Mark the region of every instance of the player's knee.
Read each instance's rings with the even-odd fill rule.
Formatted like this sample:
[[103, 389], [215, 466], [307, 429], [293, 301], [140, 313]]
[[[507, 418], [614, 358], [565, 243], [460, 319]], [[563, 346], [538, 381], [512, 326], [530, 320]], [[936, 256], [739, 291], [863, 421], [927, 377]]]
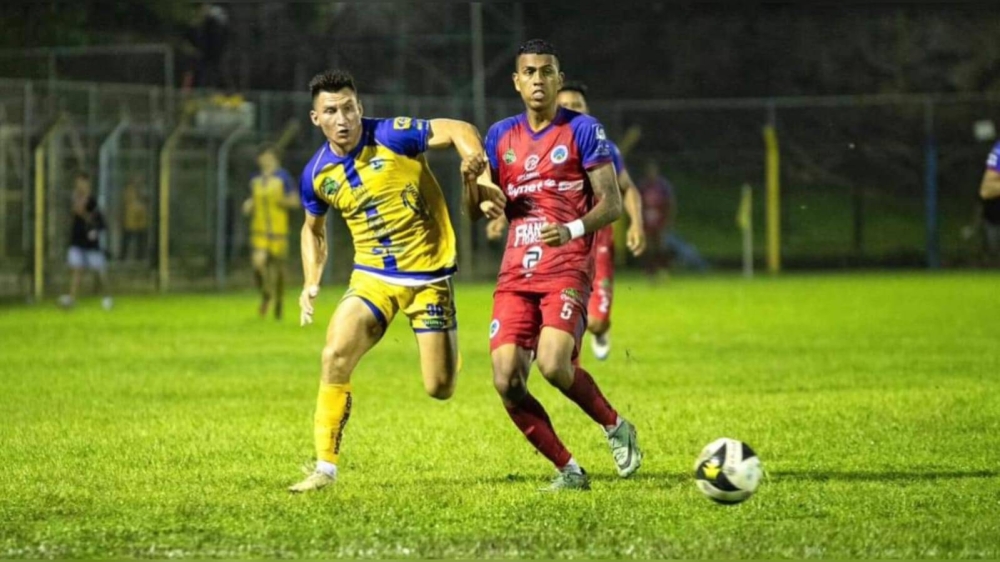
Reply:
[[588, 331], [592, 333], [597, 335], [601, 335], [608, 331], [610, 327], [610, 323], [609, 320], [592, 318], [588, 320]]
[[547, 353], [540, 353], [537, 359], [538, 368], [545, 379], [552, 383], [565, 380], [573, 375], [574, 369], [571, 361], [557, 354]]
[[513, 361], [498, 361], [494, 360], [494, 374], [493, 379], [494, 387], [499, 395], [503, 398], [512, 402], [516, 402], [523, 398], [527, 391], [526, 384], [527, 372], [522, 366]]
[[431, 382], [425, 382], [425, 390], [430, 397], [439, 400], [447, 400], [453, 396], [455, 389], [454, 378], [450, 379], [437, 379]]
[[324, 374], [333, 381], [340, 382], [349, 378], [350, 372], [350, 358], [345, 351], [337, 347], [328, 345], [324, 347], [322, 354], [322, 359]]

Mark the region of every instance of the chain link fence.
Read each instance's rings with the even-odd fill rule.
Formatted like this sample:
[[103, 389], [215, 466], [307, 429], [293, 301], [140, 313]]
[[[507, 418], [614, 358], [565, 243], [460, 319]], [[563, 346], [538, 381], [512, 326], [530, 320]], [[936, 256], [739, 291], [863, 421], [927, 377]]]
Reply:
[[[621, 139], [629, 129], [641, 128], [641, 137], [626, 158], [633, 178], [641, 184], [646, 162], [655, 161], [673, 184], [678, 198], [677, 233], [719, 270], [739, 267], [742, 239], [735, 223], [741, 185], [749, 184], [754, 190], [755, 253], [761, 265], [765, 254], [764, 188], [765, 151], [761, 128], [770, 123], [776, 127], [781, 161], [781, 251], [785, 268], [942, 265], [948, 268], [977, 265], [981, 250], [979, 240], [960, 234], [976, 213], [978, 184], [991, 139], [972, 135], [975, 124], [1000, 121], [1000, 98], [985, 96], [900, 96], [740, 100], [626, 101], [592, 103], [595, 115], [606, 124], [613, 139]], [[65, 290], [71, 182], [76, 170], [91, 172], [94, 189], [108, 221], [105, 246], [111, 259], [112, 282], [118, 290], [154, 291], [158, 287], [160, 194], [166, 177], [169, 184], [168, 273], [171, 289], [242, 287], [251, 284], [247, 222], [239, 211], [256, 168], [255, 156], [262, 143], [282, 145], [282, 164], [295, 178], [324, 138], [309, 120], [310, 97], [307, 93], [248, 92], [237, 95], [206, 91], [179, 92], [153, 86], [0, 79], [0, 296], [28, 295], [38, 269], [35, 260], [35, 193], [44, 192], [42, 286], [48, 295]], [[458, 230], [462, 277], [487, 279], [495, 275], [502, 247], [486, 240], [483, 223], [469, 226], [459, 211], [460, 192], [459, 161], [453, 151], [435, 151], [428, 158], [444, 190]], [[473, 121], [472, 99], [368, 95], [361, 94], [367, 116], [450, 117]], [[341, 220], [332, 219], [328, 279], [346, 280], [353, 258], [348, 234]], [[489, 100], [484, 110], [488, 123], [522, 111], [522, 105], [513, 91]], [[139, 200], [146, 219], [126, 229], [126, 202]], [[298, 218], [292, 218], [290, 271], [298, 271]], [[176, 143], [167, 151], [168, 139], [176, 134]]]

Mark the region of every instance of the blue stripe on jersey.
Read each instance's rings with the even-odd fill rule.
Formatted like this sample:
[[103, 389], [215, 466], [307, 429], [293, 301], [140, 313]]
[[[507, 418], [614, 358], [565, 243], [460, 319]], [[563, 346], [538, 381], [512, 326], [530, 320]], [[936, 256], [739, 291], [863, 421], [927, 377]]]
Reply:
[[350, 158], [343, 161], [342, 163], [347, 180], [352, 188], [356, 188], [362, 185], [362, 182], [359, 174], [356, 168], [354, 159]]
[[[397, 261], [395, 256], [391, 255], [383, 256], [383, 266], [385, 271], [398, 271], [398, 266]], [[384, 241], [382, 245], [387, 245]]]

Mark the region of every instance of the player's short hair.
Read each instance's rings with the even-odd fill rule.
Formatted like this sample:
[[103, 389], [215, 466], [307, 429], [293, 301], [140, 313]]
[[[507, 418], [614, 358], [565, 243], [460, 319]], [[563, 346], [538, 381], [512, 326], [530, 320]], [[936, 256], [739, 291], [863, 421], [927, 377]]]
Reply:
[[568, 91], [569, 92], [576, 92], [585, 98], [587, 97], [588, 87], [583, 82], [575, 81], [568, 81], [563, 84], [563, 86], [559, 89], [559, 93]]
[[357, 94], [357, 90], [353, 76], [349, 72], [337, 69], [338, 70], [328, 70], [314, 76], [309, 84], [312, 98], [314, 101], [320, 92], [335, 92], [347, 87]]
[[535, 38], [527, 40], [519, 46], [518, 52], [515, 58], [515, 70], [517, 67], [517, 63], [521, 55], [529, 54], [552, 55], [558, 62], [559, 56], [554, 46], [544, 39]]

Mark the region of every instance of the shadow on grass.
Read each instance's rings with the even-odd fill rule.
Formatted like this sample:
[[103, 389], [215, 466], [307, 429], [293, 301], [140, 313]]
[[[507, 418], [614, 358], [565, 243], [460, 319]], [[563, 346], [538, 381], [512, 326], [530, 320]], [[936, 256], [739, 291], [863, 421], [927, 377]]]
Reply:
[[925, 470], [891, 471], [786, 471], [778, 471], [768, 472], [767, 477], [774, 480], [794, 480], [822, 482], [827, 481], [872, 482], [894, 482], [947, 480], [977, 478], [991, 478], [1000, 476], [1000, 471], [994, 470], [941, 470], [927, 469]]

